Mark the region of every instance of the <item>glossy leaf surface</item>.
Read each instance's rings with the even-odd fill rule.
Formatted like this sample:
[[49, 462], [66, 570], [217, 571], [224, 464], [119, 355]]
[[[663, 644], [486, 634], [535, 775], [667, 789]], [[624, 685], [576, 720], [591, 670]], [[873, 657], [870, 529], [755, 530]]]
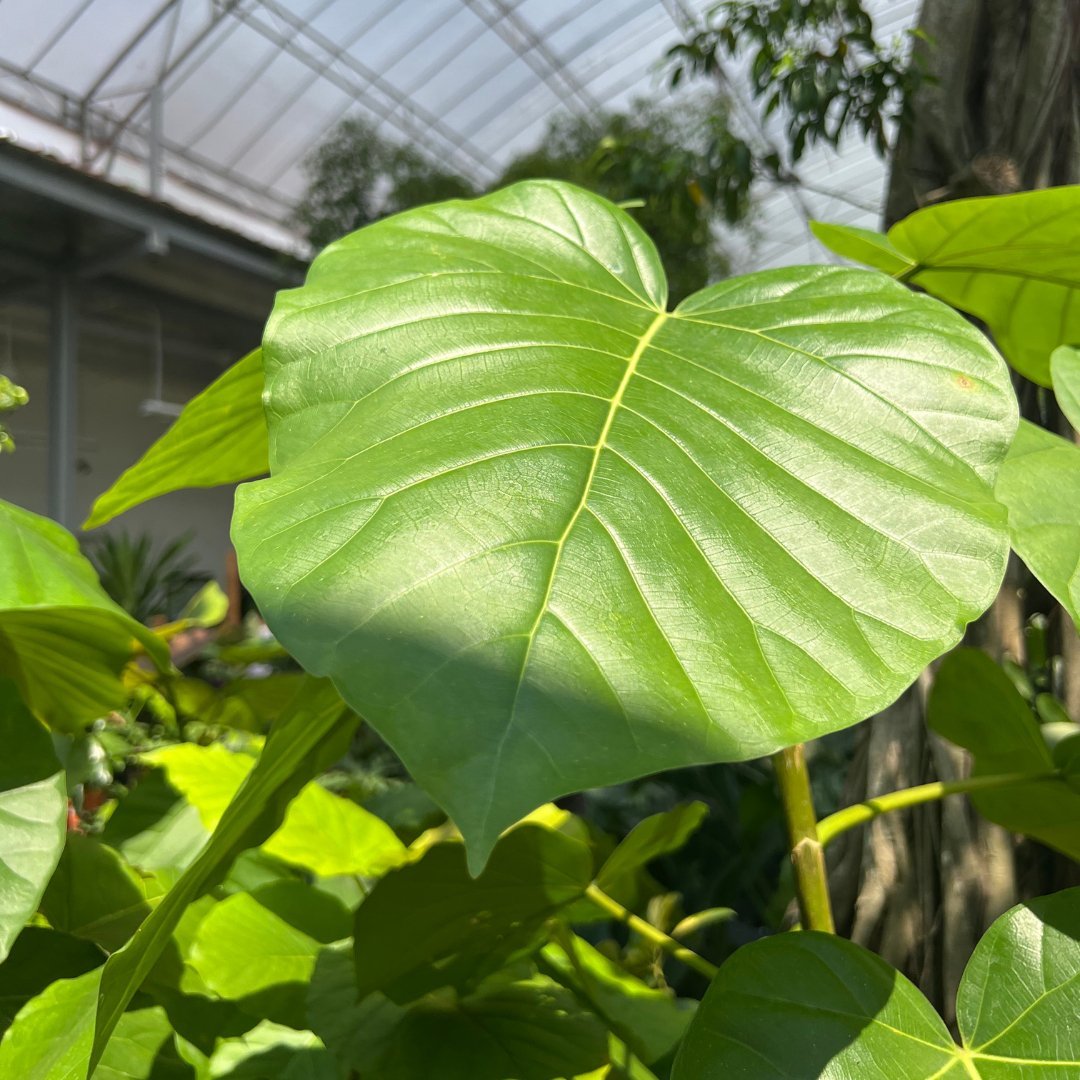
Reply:
[[1080, 242], [1080, 186], [1075, 185], [1001, 196], [953, 200], [921, 209], [891, 227], [887, 235], [872, 242], [867, 230], [815, 225], [814, 232], [825, 245], [842, 255], [904, 277], [944, 301], [983, 320], [1008, 361], [1025, 376], [1044, 385], [1050, 385], [1050, 355], [1058, 345], [1080, 343], [1080, 265], [1075, 254]]
[[930, 1004], [908, 980], [871, 952], [833, 935], [809, 932], [781, 934], [740, 948], [724, 966], [706, 995], [676, 1060], [673, 1080], [717, 1080], [743, 1076], [763, 1080], [797, 1077], [861, 1080], [874, 1075], [899, 1080], [1036, 1080], [1069, 1076], [1080, 1067], [1080, 1029], [1075, 1022], [1080, 1005], [1080, 889], [1072, 889], [1016, 906], [996, 920], [975, 948], [957, 993], [957, 1024], [963, 1044], [958, 1048]]
[[1005, 562], [1004, 521], [989, 492], [1016, 422], [1005, 366], [982, 337], [954, 312], [877, 274], [834, 268], [784, 269], [721, 283], [666, 311], [666, 286], [655, 248], [630, 218], [611, 204], [568, 185], [532, 181], [471, 202], [443, 204], [390, 218], [331, 245], [317, 260], [304, 287], [280, 295], [264, 343], [272, 478], [240, 489], [233, 529], [243, 576], [279, 639], [312, 672], [331, 675], [347, 700], [391, 742], [418, 781], [453, 815], [478, 869], [503, 828], [553, 796], [694, 762], [751, 758], [856, 722], [890, 702], [993, 599]]
[[[1027, 773], [1054, 773], [1055, 761], [1031, 710], [1000, 666], [979, 650], [964, 648], [952, 652], [939, 666], [928, 702], [927, 723], [932, 729], [973, 754], [973, 776]], [[1032, 837], [1080, 860], [1080, 793], [1064, 780], [1055, 778], [993, 790], [971, 792], [969, 798], [982, 815], [1010, 830]]]
[[870, 1077], [910, 1080], [1064, 1080], [1080, 1071], [1080, 1030], [1075, 1021], [1080, 1005], [1080, 889], [1073, 889], [1017, 906], [996, 920], [978, 944], [963, 975], [957, 997], [957, 1022], [963, 1045], [958, 1047], [929, 1003], [914, 986], [877, 956], [839, 937], [813, 932], [786, 933], [744, 946], [721, 968], [699, 1009], [677, 1058], [672, 1080], [722, 1080], [742, 1076], [763, 1080], [826, 1076], [831, 1080], [866, 1080]]
[[1007, 509], [1010, 538], [1013, 548], [1039, 580], [1066, 609], [1076, 624], [1080, 625], [1080, 465], [1080, 448], [1073, 443], [1025, 420], [1021, 422], [1014, 441], [1000, 472], [995, 495]]
[[175, 422], [135, 465], [126, 470], [96, 501], [83, 528], [90, 529], [105, 524], [123, 512], [166, 493], [187, 488], [212, 487], [249, 479], [267, 472], [267, 437], [262, 405], [263, 374], [260, 350], [254, 350], [235, 364], [187, 404]]
[[67, 793], [64, 773], [55, 755], [49, 735], [24, 706], [12, 682], [0, 678], [0, 784], [0, 963], [5, 959], [26, 922], [35, 911], [60, 858], [65, 842], [67, 814]]
[[118, 677], [139, 643], [164, 671], [170, 666], [167, 645], [129, 616], [105, 594], [90, 563], [81, 553], [73, 536], [54, 522], [0, 500], [0, 624], [0, 675], [12, 678], [33, 713], [57, 730], [73, 732], [126, 701], [127, 694]]

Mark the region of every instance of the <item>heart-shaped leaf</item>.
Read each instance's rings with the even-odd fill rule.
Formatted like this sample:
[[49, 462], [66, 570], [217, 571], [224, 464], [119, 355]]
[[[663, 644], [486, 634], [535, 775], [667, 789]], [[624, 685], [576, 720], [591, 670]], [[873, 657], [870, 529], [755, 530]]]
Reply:
[[1014, 907], [994, 923], [976, 947], [959, 985], [956, 1013], [962, 1045], [958, 1047], [926, 998], [906, 979], [873, 953], [838, 937], [814, 932], [795, 932], [764, 939], [739, 949], [722, 967], [699, 1008], [677, 1058], [672, 1080], [725, 1080], [739, 1075], [764, 1080], [827, 1076], [831, 1080], [862, 1080], [875, 1075], [897, 1080], [1025, 1080], [1080, 1076], [1080, 889], [1072, 889]]
[[1030, 709], [1001, 667], [980, 650], [965, 648], [953, 651], [939, 666], [928, 702], [927, 723], [933, 730], [973, 753], [973, 776], [1042, 774], [1044, 778], [997, 789], [970, 792], [971, 801], [984, 816], [1010, 830], [1030, 836], [1080, 860], [1080, 795], [1062, 778], [1048, 778], [1055, 770], [1055, 760]]
[[159, 496], [186, 488], [212, 487], [249, 479], [267, 472], [267, 437], [262, 405], [263, 374], [260, 350], [254, 350], [226, 371], [186, 405], [177, 420], [145, 454], [96, 499], [84, 528], [91, 529], [103, 525], [123, 512]]
[[1011, 545], [1033, 573], [1069, 613], [1075, 624], [1080, 625], [1080, 465], [1080, 447], [1026, 420], [1021, 422], [1008, 455], [1000, 470], [995, 494], [1007, 511]]
[[233, 530], [244, 579], [279, 639], [309, 671], [331, 675], [346, 699], [390, 741], [419, 782], [452, 814], [479, 868], [502, 829], [553, 796], [689, 763], [745, 759], [857, 722], [886, 705], [991, 602], [1004, 569], [1003, 517], [989, 490], [1014, 428], [1016, 407], [1004, 365], [982, 337], [953, 311], [876, 273], [821, 267], [773, 271], [712, 286], [667, 312], [664, 277], [654, 246], [627, 215], [605, 200], [564, 184], [530, 181], [487, 197], [399, 214], [333, 244], [316, 261], [305, 287], [280, 295], [264, 343], [272, 478], [240, 488]]
[[59, 730], [76, 731], [128, 699], [118, 674], [131, 658], [137, 641], [163, 670], [170, 666], [167, 644], [119, 608], [101, 589], [92, 565], [83, 557], [73, 536], [54, 522], [0, 500], [0, 624], [0, 673], [14, 680], [24, 701], [39, 718]]
[[812, 227], [819, 240], [833, 251], [914, 283], [942, 300], [983, 320], [1006, 357], [1019, 372], [1039, 383], [1050, 385], [1050, 353], [1059, 345], [1080, 342], [1080, 264], [1075, 255], [1080, 242], [1080, 184], [1010, 195], [955, 200], [921, 209], [894, 225], [885, 237], [867, 230], [815, 223]]

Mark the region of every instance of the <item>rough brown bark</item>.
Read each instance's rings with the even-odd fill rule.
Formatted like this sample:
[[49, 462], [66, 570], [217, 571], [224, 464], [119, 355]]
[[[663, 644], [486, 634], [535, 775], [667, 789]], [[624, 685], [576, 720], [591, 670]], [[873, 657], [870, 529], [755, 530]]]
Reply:
[[[933, 82], [919, 91], [912, 128], [901, 137], [893, 158], [884, 221], [889, 225], [921, 206], [951, 198], [1000, 193], [1080, 181], [1080, 4], [1073, 0], [925, 0], [919, 22], [929, 42], [922, 47]], [[964, 798], [876, 819], [867, 829], [842, 839], [832, 852], [835, 915], [841, 931], [872, 947], [919, 984], [950, 1021], [959, 976], [973, 946], [992, 920], [1021, 896], [1048, 890], [1072, 873], [1044, 850], [1017, 849], [1013, 837], [981, 819]], [[851, 802], [934, 779], [953, 779], [968, 773], [967, 755], [930, 734], [924, 724], [925, 699], [933, 677], [928, 671], [894, 706], [865, 725], [845, 793]], [[998, 659], [1024, 660], [1024, 628], [1033, 591], [1024, 569], [1014, 560], [999, 598], [987, 616], [969, 632], [969, 643], [982, 646]], [[1069, 619], [1064, 618], [1058, 645], [1066, 667], [1061, 686], [1070, 704], [1080, 705], [1080, 645]], [[1021, 402], [1033, 403], [1034, 395], [1021, 392]]]

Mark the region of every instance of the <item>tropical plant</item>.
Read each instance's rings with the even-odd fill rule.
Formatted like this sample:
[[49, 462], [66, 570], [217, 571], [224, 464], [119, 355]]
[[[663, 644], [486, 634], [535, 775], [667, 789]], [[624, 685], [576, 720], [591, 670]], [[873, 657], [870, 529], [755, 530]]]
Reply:
[[189, 550], [193, 537], [190, 533], [169, 542], [155, 552], [153, 536], [145, 533], [134, 537], [124, 531], [104, 536], [89, 544], [89, 557], [94, 564], [102, 587], [111, 598], [138, 621], [145, 623], [156, 617], [166, 619], [177, 618], [186, 603], [211, 579], [209, 574], [196, 568], [194, 557]]
[[[0, 917], [10, 952], [0, 971], [9, 1024], [0, 1047], [0, 1075], [53, 1078], [182, 1076], [501, 1080], [752, 1077], [1065, 1077], [1080, 1071], [1080, 891], [1066, 890], [1005, 911], [974, 950], [958, 987], [955, 1034], [916, 988], [869, 950], [834, 935], [825, 848], [873, 818], [963, 795], [986, 817], [1076, 859], [1080, 731], [1055, 701], [973, 649], [950, 651], [996, 596], [1011, 547], [1075, 619], [1080, 448], [1018, 417], [1012, 377], [994, 343], [953, 306], [982, 319], [1010, 364], [1044, 382], [1073, 423], [1080, 423], [1076, 309], [1078, 188], [966, 201], [920, 210], [886, 237], [832, 227], [821, 238], [876, 269], [799, 266], [711, 285], [671, 308], [658, 251], [627, 212], [572, 184], [544, 180], [388, 218], [330, 245], [301, 288], [280, 295], [258, 358], [198, 396], [172, 432], [96, 504], [96, 522], [170, 486], [214, 481], [212, 462], [189, 453], [204, 416], [216, 434], [246, 433], [240, 460], [218, 455], [222, 481], [270, 474], [239, 489], [233, 527], [243, 577], [281, 645], [306, 669], [273, 711], [268, 737], [244, 730], [224, 744], [177, 743], [140, 753], [141, 781], [105, 815], [99, 835], [63, 835], [62, 777], [40, 725], [77, 731], [138, 677], [145, 684], [173, 679], [157, 639], [106, 599], [63, 530], [5, 505], [28, 563], [0, 600], [0, 673], [11, 677], [4, 717], [27, 751], [0, 786], [33, 826], [11, 826], [0, 870], [21, 885]], [[768, 758], [779, 785], [799, 927], [733, 949], [709, 931], [735, 924], [727, 895], [689, 909], [649, 871], [714, 825], [696, 800], [645, 818], [618, 838], [552, 800], [680, 766]], [[931, 699], [931, 727], [973, 755], [971, 777], [898, 791], [817, 819], [803, 742], [850, 727], [889, 703], [944, 653]], [[406, 785], [384, 802], [319, 780], [348, 748], [360, 714], [390, 745], [447, 818]], [[95, 674], [96, 695], [65, 711], [70, 692], [49, 683], [59, 658]]]

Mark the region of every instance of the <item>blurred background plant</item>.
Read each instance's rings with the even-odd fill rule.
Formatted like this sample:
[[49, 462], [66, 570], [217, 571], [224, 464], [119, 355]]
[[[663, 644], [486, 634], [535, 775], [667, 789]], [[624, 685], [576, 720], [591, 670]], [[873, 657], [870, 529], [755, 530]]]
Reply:
[[105, 592], [137, 621], [148, 623], [155, 618], [167, 620], [177, 618], [186, 603], [210, 580], [210, 575], [197, 567], [194, 556], [190, 552], [191, 534], [183, 535], [155, 551], [152, 539], [148, 534], [133, 536], [124, 530], [106, 535], [87, 543], [87, 554], [97, 570]]
[[[0, 376], [0, 414], [28, 404], [28, 395], [24, 388], [15, 384], [5, 376]], [[0, 423], [0, 453], [13, 451], [15, 447], [14, 440]]]

